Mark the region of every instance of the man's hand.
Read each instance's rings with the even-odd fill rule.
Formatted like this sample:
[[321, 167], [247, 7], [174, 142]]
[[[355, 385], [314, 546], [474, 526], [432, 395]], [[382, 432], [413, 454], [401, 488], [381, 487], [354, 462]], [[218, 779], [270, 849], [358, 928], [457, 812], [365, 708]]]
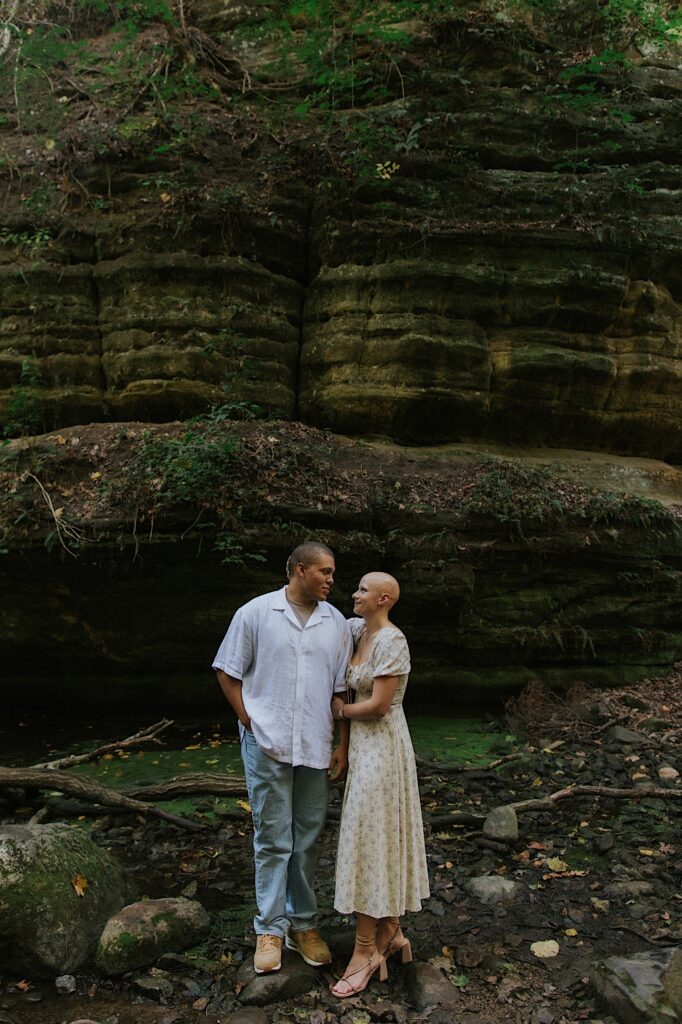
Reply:
[[347, 773], [348, 765], [348, 758], [346, 749], [341, 746], [337, 746], [332, 753], [328, 771], [328, 775], [330, 783], [337, 783], [343, 781]]
[[246, 715], [238, 719], [247, 731], [252, 731], [251, 726], [251, 719]]
[[341, 698], [337, 696], [334, 696], [331, 703], [332, 716], [334, 720], [340, 720], [341, 716], [339, 711], [344, 707], [346, 702]]

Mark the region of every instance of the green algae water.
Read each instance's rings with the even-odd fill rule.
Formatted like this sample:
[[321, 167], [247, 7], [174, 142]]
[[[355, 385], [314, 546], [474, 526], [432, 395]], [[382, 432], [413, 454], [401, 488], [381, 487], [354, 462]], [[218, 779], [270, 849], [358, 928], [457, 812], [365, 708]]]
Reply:
[[[71, 769], [115, 787], [149, 783], [187, 772], [217, 772], [242, 773], [236, 726], [233, 721], [201, 722], [178, 719], [159, 736], [160, 742], [143, 750], [122, 751], [104, 755], [99, 761]], [[138, 717], [104, 721], [16, 715], [0, 722], [0, 762], [9, 765], [26, 765], [71, 754], [81, 754], [133, 734], [150, 723], [151, 719]], [[514, 737], [508, 736], [502, 722], [475, 717], [461, 718], [412, 714], [407, 718], [416, 754], [427, 759], [458, 763], [483, 763], [511, 750]]]

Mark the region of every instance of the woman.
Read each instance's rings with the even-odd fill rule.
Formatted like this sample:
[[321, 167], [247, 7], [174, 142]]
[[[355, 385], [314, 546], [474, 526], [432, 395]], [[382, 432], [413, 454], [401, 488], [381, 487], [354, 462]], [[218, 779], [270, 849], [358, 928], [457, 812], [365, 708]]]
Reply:
[[341, 818], [336, 873], [335, 909], [342, 914], [356, 913], [355, 949], [346, 970], [331, 992], [342, 999], [364, 990], [376, 970], [384, 981], [388, 956], [400, 952], [404, 963], [412, 959], [410, 941], [403, 936], [399, 919], [406, 910], [418, 911], [429, 892], [421, 813], [414, 753], [402, 707], [410, 666], [408, 645], [401, 631], [389, 621], [389, 612], [400, 596], [398, 582], [386, 573], [372, 572], [363, 577], [353, 598], [357, 618], [350, 620], [356, 647], [345, 677], [350, 689], [356, 691], [354, 704], [335, 698], [332, 705], [334, 717], [350, 720], [349, 769]]

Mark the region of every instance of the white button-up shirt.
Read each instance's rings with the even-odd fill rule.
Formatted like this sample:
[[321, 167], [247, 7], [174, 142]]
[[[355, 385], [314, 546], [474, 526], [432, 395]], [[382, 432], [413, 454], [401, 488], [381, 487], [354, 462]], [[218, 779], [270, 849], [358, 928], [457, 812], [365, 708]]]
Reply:
[[335, 607], [320, 601], [303, 627], [286, 598], [285, 587], [278, 591], [255, 598], [236, 611], [213, 663], [213, 668], [242, 681], [242, 700], [251, 721], [252, 732], [260, 748], [273, 759], [289, 764], [325, 769], [329, 766], [333, 729], [330, 703], [334, 693], [345, 691], [345, 670], [352, 651], [352, 637], [347, 621]]

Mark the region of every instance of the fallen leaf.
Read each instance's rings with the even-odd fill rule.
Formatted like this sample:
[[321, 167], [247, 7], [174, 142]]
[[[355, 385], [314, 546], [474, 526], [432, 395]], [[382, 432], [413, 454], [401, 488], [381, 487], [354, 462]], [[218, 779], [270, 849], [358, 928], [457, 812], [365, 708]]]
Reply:
[[77, 896], [84, 897], [88, 884], [88, 880], [80, 874], [76, 874], [71, 880], [71, 884]]
[[247, 801], [243, 800], [238, 800], [237, 805], [244, 810], [251, 813], [251, 806]]
[[14, 987], [24, 992], [29, 991], [32, 987], [31, 983], [28, 980], [24, 979], [16, 983]]
[[558, 943], [554, 940], [544, 940], [531, 943], [530, 950], [537, 958], [551, 958], [558, 955], [560, 948]]
[[102, 476], [101, 472], [97, 471], [90, 474], [90, 479], [94, 481], [98, 479]]
[[564, 934], [568, 937], [574, 937], [578, 935], [577, 930], [573, 928], [570, 928], [565, 930]]
[[639, 854], [646, 857], [651, 857], [655, 856], [655, 851], [651, 849], [647, 848], [639, 848]]
[[555, 858], [550, 858], [546, 861], [546, 865], [551, 871], [558, 872], [569, 871], [569, 865], [564, 861], [559, 858], [553, 857]]

